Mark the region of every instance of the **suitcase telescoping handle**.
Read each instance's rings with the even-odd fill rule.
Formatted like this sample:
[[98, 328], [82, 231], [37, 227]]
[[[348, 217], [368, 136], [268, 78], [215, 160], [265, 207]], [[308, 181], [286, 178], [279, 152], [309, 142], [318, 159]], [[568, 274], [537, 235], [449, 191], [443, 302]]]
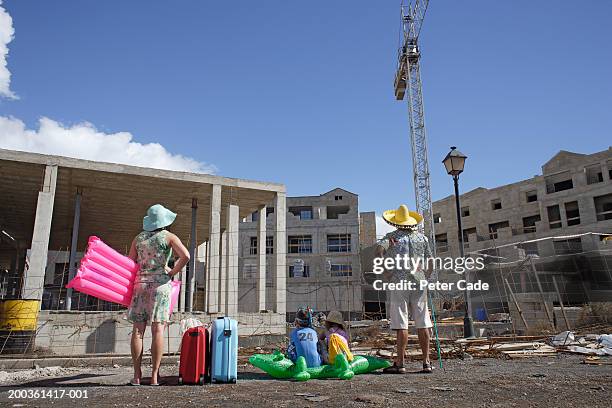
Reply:
[[223, 319], [224, 321], [224, 330], [223, 332], [224, 336], [229, 337], [230, 337], [232, 332], [231, 329], [231, 322], [229, 318], [225, 317], [218, 317], [218, 319]]

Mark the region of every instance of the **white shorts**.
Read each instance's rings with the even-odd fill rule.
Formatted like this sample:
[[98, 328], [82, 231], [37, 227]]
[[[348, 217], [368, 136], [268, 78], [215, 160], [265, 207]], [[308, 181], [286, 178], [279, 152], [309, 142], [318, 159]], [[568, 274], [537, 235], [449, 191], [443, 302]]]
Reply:
[[390, 326], [392, 330], [403, 330], [409, 328], [409, 315], [411, 315], [417, 329], [433, 327], [430, 317], [428, 307], [428, 298], [427, 289], [422, 290], [391, 290], [387, 291], [388, 301], [388, 314], [390, 321]]

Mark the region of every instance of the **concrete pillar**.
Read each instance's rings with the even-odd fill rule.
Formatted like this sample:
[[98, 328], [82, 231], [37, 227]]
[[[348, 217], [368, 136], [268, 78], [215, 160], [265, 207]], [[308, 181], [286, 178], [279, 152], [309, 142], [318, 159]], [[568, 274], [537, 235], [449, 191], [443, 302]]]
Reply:
[[226, 294], [227, 288], [227, 269], [228, 265], [227, 261], [228, 235], [227, 228], [221, 232], [220, 258], [219, 279], [218, 297], [219, 311], [225, 313], [227, 308], [227, 298]]
[[203, 297], [205, 289], [206, 284], [205, 283], [206, 272], [204, 268], [207, 262], [206, 255], [206, 250], [207, 242], [198, 242], [196, 249], [196, 260], [195, 271], [196, 273], [194, 298], [193, 311], [205, 311], [206, 309], [205, 303], [203, 303]]
[[19, 255], [19, 251], [18, 248], [17, 248], [11, 257], [10, 271], [9, 276], [17, 276], [18, 260]]
[[22, 244], [18, 243], [17, 245], [16, 252], [16, 259], [15, 270], [16, 276], [19, 276], [24, 266], [24, 260], [25, 256]]
[[209, 298], [210, 276], [210, 240], [207, 240], [206, 243], [207, 246], [205, 258], [204, 273], [204, 297], [205, 295], [203, 306], [203, 312], [209, 312]]
[[23, 243], [17, 242], [15, 252], [15, 263], [13, 271], [9, 278], [10, 279], [7, 286], [7, 291], [6, 295], [15, 298], [19, 293], [19, 288], [17, 282], [21, 281], [20, 277], [23, 266], [25, 255], [22, 247]]
[[[69, 260], [69, 274], [68, 281], [70, 282], [74, 277], [76, 273], [76, 259], [78, 240], [80, 220], [80, 214], [82, 193], [78, 188], [75, 198], [75, 203], [73, 223], [71, 242]], [[66, 300], [65, 304], [66, 310], [71, 310], [71, 304], [73, 289], [69, 287], [66, 292]]]
[[186, 311], [192, 312], [193, 308], [193, 299], [195, 290], [196, 256], [196, 230], [197, 208], [197, 199], [192, 198], [192, 215], [191, 222], [190, 245], [190, 258], [189, 267], [187, 271], [186, 291], [185, 295], [186, 305]]
[[179, 309], [182, 313], [186, 310], [185, 306], [186, 298], [186, 267], [187, 266], [183, 267], [180, 273], [180, 278], [181, 284], [179, 302]]
[[38, 197], [30, 255], [29, 262], [29, 266], [24, 274], [24, 281], [22, 295], [22, 299], [35, 299], [42, 300], [45, 274], [50, 236], [57, 177], [57, 166], [53, 165], [47, 165], [45, 169], [44, 180], [43, 185]]
[[16, 279], [17, 274], [18, 256], [18, 251], [17, 248], [11, 257], [10, 269], [8, 273], [1, 283], [3, 290], [0, 294], [0, 298], [5, 298], [9, 296], [9, 289], [11, 280]]
[[274, 275], [276, 295], [276, 312], [285, 315], [286, 311], [286, 253], [287, 249], [286, 224], [286, 193], [282, 192], [278, 192], [275, 197], [274, 203], [275, 209], [274, 251], [275, 263], [275, 271]]
[[579, 196], [577, 199], [579, 207], [580, 219], [581, 224], [588, 224], [597, 222], [596, 209], [594, 200], [592, 196]]
[[257, 288], [256, 286], [257, 294], [256, 293], [258, 311], [262, 311], [266, 310], [266, 241], [267, 237], [266, 226], [266, 215], [267, 211], [265, 206], [258, 210], [258, 222], [257, 227], [258, 233], [257, 237], [258, 251], [258, 267]]
[[222, 190], [221, 185], [213, 185], [212, 190], [209, 229], [209, 262], [207, 282], [207, 305], [209, 313], [219, 313], [218, 297], [219, 281], [219, 273], [220, 233], [221, 194]]
[[322, 207], [318, 207], [318, 213], [319, 219], [323, 220], [327, 219], [327, 207], [325, 206], [320, 206]]
[[226, 315], [235, 318], [238, 312], [238, 300], [239, 292], [238, 280], [239, 236], [239, 207], [236, 205], [230, 205], [227, 212], [226, 247], [226, 274], [227, 278], [226, 289]]

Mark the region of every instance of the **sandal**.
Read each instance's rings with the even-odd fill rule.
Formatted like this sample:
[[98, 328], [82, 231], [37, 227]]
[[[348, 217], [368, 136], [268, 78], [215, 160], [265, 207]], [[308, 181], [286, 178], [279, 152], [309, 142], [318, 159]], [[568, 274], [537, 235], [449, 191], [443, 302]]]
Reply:
[[390, 367], [386, 367], [388, 368], [383, 369], [383, 373], [388, 374], [404, 374], [406, 373], [406, 369], [404, 365], [399, 366], [395, 363]]
[[134, 380], [131, 380], [131, 381], [126, 384], [126, 385], [131, 386], [139, 386], [142, 384], [134, 382]]
[[429, 374], [433, 372], [433, 367], [431, 363], [432, 362], [426, 362], [428, 363], [423, 363], [423, 368], [421, 372], [424, 373]]
[[158, 375], [157, 382], [158, 383], [149, 383], [150, 386], [157, 386], [166, 385], [166, 382], [162, 380], [161, 376]]

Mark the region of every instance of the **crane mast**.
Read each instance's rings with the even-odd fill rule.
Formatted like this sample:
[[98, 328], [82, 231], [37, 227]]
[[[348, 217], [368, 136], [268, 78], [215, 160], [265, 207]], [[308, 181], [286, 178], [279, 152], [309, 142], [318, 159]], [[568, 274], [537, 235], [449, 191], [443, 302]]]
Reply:
[[398, 52], [398, 64], [395, 79], [395, 95], [397, 100], [403, 100], [407, 92], [408, 98], [409, 119], [413, 169], [413, 177], [416, 203], [416, 210], [424, 217], [424, 222], [420, 227], [428, 238], [434, 255], [435, 255], [435, 238], [431, 195], [426, 132], [424, 117], [422, 86], [420, 71], [420, 51], [418, 40], [422, 25], [429, 1], [425, 0], [410, 0], [406, 5], [403, 1], [401, 7], [401, 25], [400, 44]]

